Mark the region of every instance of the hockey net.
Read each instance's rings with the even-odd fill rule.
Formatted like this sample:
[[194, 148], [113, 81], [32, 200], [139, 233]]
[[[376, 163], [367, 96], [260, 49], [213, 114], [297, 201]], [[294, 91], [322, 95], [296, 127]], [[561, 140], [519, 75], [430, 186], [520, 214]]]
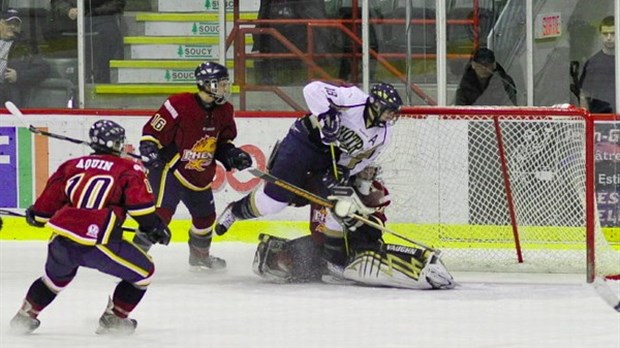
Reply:
[[384, 180], [392, 197], [392, 203], [388, 209], [389, 228], [407, 237], [442, 251], [444, 260], [449, 270], [516, 272], [586, 273], [589, 281], [596, 275], [611, 276], [620, 274], [620, 253], [609, 244], [598, 222], [594, 188], [594, 165], [593, 122], [585, 111], [575, 108], [422, 107], [404, 109], [396, 125], [391, 143], [380, 159]]

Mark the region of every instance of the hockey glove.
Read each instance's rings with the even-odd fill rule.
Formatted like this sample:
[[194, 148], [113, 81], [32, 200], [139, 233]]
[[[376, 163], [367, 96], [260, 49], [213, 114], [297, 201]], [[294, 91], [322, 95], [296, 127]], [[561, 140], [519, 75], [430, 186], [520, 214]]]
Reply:
[[330, 107], [328, 111], [319, 115], [318, 116], [318, 121], [322, 122], [321, 133], [321, 141], [325, 144], [338, 144], [338, 136], [340, 132], [341, 120], [341, 113], [335, 109]]
[[138, 233], [145, 237], [149, 241], [154, 244], [159, 243], [159, 244], [168, 245], [170, 241], [171, 237], [171, 231], [165, 224], [161, 223], [159, 225], [149, 230], [142, 230], [142, 228], [139, 229]]
[[350, 177], [350, 172], [348, 168], [344, 166], [338, 165], [336, 167], [336, 174], [331, 167], [328, 171], [321, 179], [323, 184], [327, 189], [331, 190], [333, 187], [337, 186], [348, 185]]
[[332, 211], [337, 217], [342, 218], [350, 217], [354, 214], [363, 215], [369, 215], [373, 213], [375, 209], [367, 207], [363, 204], [358, 196], [351, 187], [334, 187], [332, 190], [332, 195], [326, 197], [330, 200], [335, 201]]
[[236, 147], [232, 147], [226, 151], [226, 158], [228, 166], [235, 169], [239, 170], [243, 170], [252, 166], [252, 159], [250, 155], [246, 152]]
[[30, 225], [34, 227], [40, 227], [38, 228], [44, 227], [45, 224], [38, 221], [37, 221], [33, 210], [31, 205], [30, 207], [26, 209], [25, 214], [26, 222]]
[[163, 160], [161, 159], [159, 151], [156, 144], [150, 141], [142, 141], [139, 147], [139, 151], [141, 155], [144, 166], [150, 169], [153, 169], [161, 167], [164, 165]]

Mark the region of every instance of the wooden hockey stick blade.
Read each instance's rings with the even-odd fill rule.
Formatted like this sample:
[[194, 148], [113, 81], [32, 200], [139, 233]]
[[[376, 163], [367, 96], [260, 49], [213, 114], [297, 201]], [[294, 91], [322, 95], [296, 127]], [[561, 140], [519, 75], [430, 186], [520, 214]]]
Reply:
[[599, 296], [609, 305], [616, 311], [620, 312], [620, 299], [616, 293], [609, 287], [605, 280], [599, 277], [595, 277], [594, 282], [591, 284]]
[[19, 109], [14, 103], [10, 101], [6, 101], [4, 104], [6, 109], [14, 116], [19, 119], [22, 123], [26, 124], [23, 113]]
[[[335, 204], [331, 201], [294, 185], [280, 179], [270, 174], [255, 168], [249, 168], [248, 171], [253, 175], [293, 193], [310, 201], [317, 204], [332, 209]], [[384, 232], [392, 235], [410, 243], [429, 250], [439, 255], [442, 252], [437, 249], [432, 248], [422, 243], [415, 241], [389, 229], [382, 225], [357, 214], [352, 214], [351, 217], [361, 222]]]

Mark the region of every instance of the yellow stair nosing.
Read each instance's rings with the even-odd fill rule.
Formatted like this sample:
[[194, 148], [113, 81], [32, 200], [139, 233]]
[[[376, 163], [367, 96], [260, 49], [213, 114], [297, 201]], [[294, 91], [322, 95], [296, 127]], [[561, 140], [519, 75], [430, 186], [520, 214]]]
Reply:
[[[135, 17], [136, 21], [142, 21], [179, 22], [219, 22], [219, 14], [215, 13], [139, 13]], [[246, 12], [244, 13], [240, 13], [240, 19], [247, 20], [257, 19], [257, 12]], [[227, 21], [233, 21], [233, 13], [228, 13], [226, 16]]]
[[[155, 94], [165, 94], [169, 95], [186, 92], [197, 92], [196, 84], [158, 84], [99, 84], [95, 85], [95, 94], [127, 94], [131, 95], [136, 94], [144, 95]], [[231, 93], [239, 93], [239, 85], [233, 85], [231, 89]]]
[[[144, 69], [148, 68], [157, 69], [193, 69], [206, 60], [110, 60], [110, 68], [131, 68]], [[234, 68], [234, 60], [229, 58], [226, 62], [226, 66], [229, 70]], [[254, 67], [254, 61], [246, 61], [246, 67], [250, 68]], [[218, 62], [217, 59], [212, 61]]]
[[[170, 44], [174, 45], [191, 44], [219, 44], [219, 37], [199, 36], [125, 36], [124, 39], [124, 44], [152, 44], [150, 45], [159, 44]], [[252, 37], [246, 37], [245, 41], [246, 45], [254, 43]]]

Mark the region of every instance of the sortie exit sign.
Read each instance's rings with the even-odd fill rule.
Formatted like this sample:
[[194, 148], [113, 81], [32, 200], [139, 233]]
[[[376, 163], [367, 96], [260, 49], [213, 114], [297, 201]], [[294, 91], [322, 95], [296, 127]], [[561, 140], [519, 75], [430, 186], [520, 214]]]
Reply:
[[561, 13], [549, 13], [545, 14], [541, 14], [537, 16], [534, 25], [534, 31], [536, 39], [543, 39], [548, 38], [557, 37], [561, 35], [561, 26], [562, 22], [561, 17]]

